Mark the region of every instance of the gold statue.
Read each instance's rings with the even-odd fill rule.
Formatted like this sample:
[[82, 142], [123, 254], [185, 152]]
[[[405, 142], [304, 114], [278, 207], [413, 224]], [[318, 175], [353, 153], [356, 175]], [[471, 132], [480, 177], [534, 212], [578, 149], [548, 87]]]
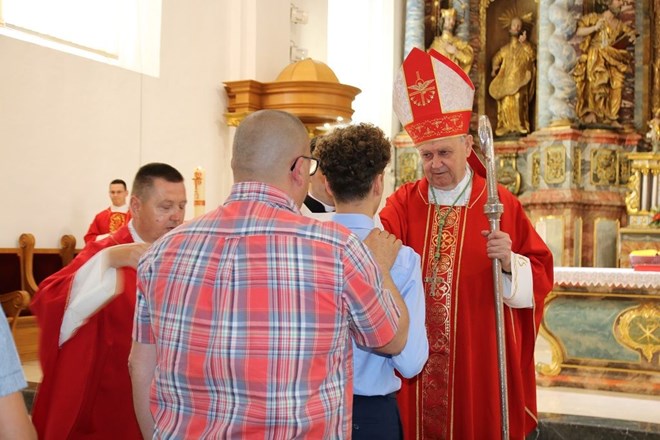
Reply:
[[[535, 89], [535, 77], [536, 73], [535, 62], [536, 58], [535, 49], [527, 40], [527, 31], [523, 29], [523, 19], [515, 16], [509, 19], [505, 18], [508, 25], [511, 41], [499, 49], [493, 58], [491, 75], [493, 79], [489, 87], [489, 93], [497, 102], [497, 126], [495, 133], [498, 137], [510, 133], [519, 134], [526, 134], [530, 132], [529, 115], [529, 103], [533, 97]], [[531, 22], [531, 15], [527, 14], [527, 20]]]
[[623, 4], [621, 0], [609, 0], [608, 9], [600, 14], [596, 13], [587, 14], [580, 19], [576, 33], [580, 37], [585, 37], [580, 46], [582, 53], [579, 58], [573, 73], [576, 82], [577, 92], [576, 114], [579, 119], [586, 123], [601, 123], [619, 126], [618, 116], [622, 101], [622, 91], [626, 73], [630, 70], [632, 59], [626, 48], [630, 44], [635, 42], [636, 36], [634, 29], [620, 20], [618, 15], [621, 11]]
[[639, 211], [640, 205], [639, 190], [640, 192], [640, 177], [639, 172], [634, 172], [629, 178], [627, 185], [628, 191], [625, 200], [626, 205], [628, 214], [635, 214]]
[[457, 19], [457, 13], [455, 9], [441, 9], [442, 32], [438, 35], [436, 35], [430, 47], [451, 60], [457, 64], [465, 73], [469, 73], [473, 62], [473, 48], [466, 42], [457, 37], [453, 34]]

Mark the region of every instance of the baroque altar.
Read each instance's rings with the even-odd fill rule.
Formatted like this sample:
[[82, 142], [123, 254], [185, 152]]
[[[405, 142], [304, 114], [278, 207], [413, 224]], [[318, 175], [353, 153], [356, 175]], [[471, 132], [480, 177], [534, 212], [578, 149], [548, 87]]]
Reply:
[[660, 272], [638, 272], [628, 269], [579, 268], [555, 268], [555, 287], [546, 301], [546, 309], [541, 328], [541, 335], [551, 343], [552, 359], [549, 364], [537, 363], [537, 382], [542, 385], [556, 385], [656, 395], [660, 393]]
[[[478, 116], [486, 114], [497, 129], [495, 141], [499, 182], [519, 197], [533, 223], [550, 248], [555, 260], [555, 285], [546, 302], [540, 334], [551, 342], [552, 362], [536, 366], [540, 385], [559, 385], [660, 395], [660, 272], [636, 272], [628, 268], [627, 254], [633, 249], [660, 249], [660, 230], [648, 226], [654, 214], [660, 211], [660, 0], [586, 0], [582, 3], [562, 0], [407, 0], [404, 58], [413, 47], [443, 49], [467, 72], [476, 88], [471, 133], [476, 134]], [[415, 147], [403, 131], [394, 138], [396, 186], [421, 178], [421, 167]]]

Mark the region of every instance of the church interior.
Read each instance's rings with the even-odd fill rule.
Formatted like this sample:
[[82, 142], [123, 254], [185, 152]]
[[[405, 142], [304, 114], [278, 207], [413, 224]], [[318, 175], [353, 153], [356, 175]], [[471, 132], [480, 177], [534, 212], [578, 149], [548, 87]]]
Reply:
[[391, 137], [394, 158], [387, 174], [388, 191], [422, 176], [420, 156], [392, 113], [392, 83], [403, 58], [414, 47], [435, 50], [454, 60], [469, 76], [476, 88], [471, 128], [476, 137], [478, 116], [487, 114], [493, 126], [498, 181], [519, 198], [529, 218], [554, 255], [554, 288], [547, 298], [536, 347], [536, 364], [540, 438], [660, 438], [660, 81], [660, 0], [300, 0], [202, 0], [195, 2], [157, 2], [158, 36], [154, 53], [138, 56], [137, 67], [127, 68], [61, 47], [60, 39], [43, 45], [34, 34], [25, 36], [0, 15], [0, 52], [4, 61], [0, 73], [0, 179], [7, 190], [4, 215], [0, 216], [0, 295], [28, 380], [27, 402], [40, 380], [36, 324], [27, 307], [40, 281], [69, 263], [84, 245], [82, 238], [94, 214], [107, 204], [106, 184], [117, 177], [129, 181], [140, 166], [153, 161], [170, 163], [184, 174], [188, 200], [186, 220], [221, 205], [231, 189], [231, 143], [236, 126], [250, 113], [263, 108], [283, 109], [298, 115], [312, 137], [351, 122], [371, 122]]

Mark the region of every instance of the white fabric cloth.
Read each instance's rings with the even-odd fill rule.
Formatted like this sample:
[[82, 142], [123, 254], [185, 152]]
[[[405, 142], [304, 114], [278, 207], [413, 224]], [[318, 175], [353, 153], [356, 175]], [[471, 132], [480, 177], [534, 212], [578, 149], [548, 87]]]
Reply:
[[[108, 248], [100, 251], [78, 269], [74, 278], [69, 296], [69, 300], [65, 310], [59, 336], [59, 346], [61, 346], [74, 335], [77, 330], [95, 313], [116, 296], [117, 269], [109, 266], [108, 257]], [[135, 230], [131, 220], [128, 225], [134, 243], [144, 243]], [[117, 246], [130, 246], [130, 243]]]
[[554, 281], [556, 286], [568, 287], [583, 286], [610, 288], [629, 288], [660, 289], [660, 272], [646, 271], [636, 271], [632, 269], [612, 268], [586, 268], [564, 267], [554, 267]]

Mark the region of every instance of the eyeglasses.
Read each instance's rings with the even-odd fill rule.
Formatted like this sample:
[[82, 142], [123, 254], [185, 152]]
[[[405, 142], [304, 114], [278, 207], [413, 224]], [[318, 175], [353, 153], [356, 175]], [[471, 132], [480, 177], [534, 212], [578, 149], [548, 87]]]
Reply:
[[301, 155], [296, 158], [293, 163], [289, 171], [293, 171], [298, 160], [302, 158], [310, 160], [310, 166], [309, 175], [311, 176], [315, 174], [318, 169], [319, 163], [318, 159], [308, 156]]

